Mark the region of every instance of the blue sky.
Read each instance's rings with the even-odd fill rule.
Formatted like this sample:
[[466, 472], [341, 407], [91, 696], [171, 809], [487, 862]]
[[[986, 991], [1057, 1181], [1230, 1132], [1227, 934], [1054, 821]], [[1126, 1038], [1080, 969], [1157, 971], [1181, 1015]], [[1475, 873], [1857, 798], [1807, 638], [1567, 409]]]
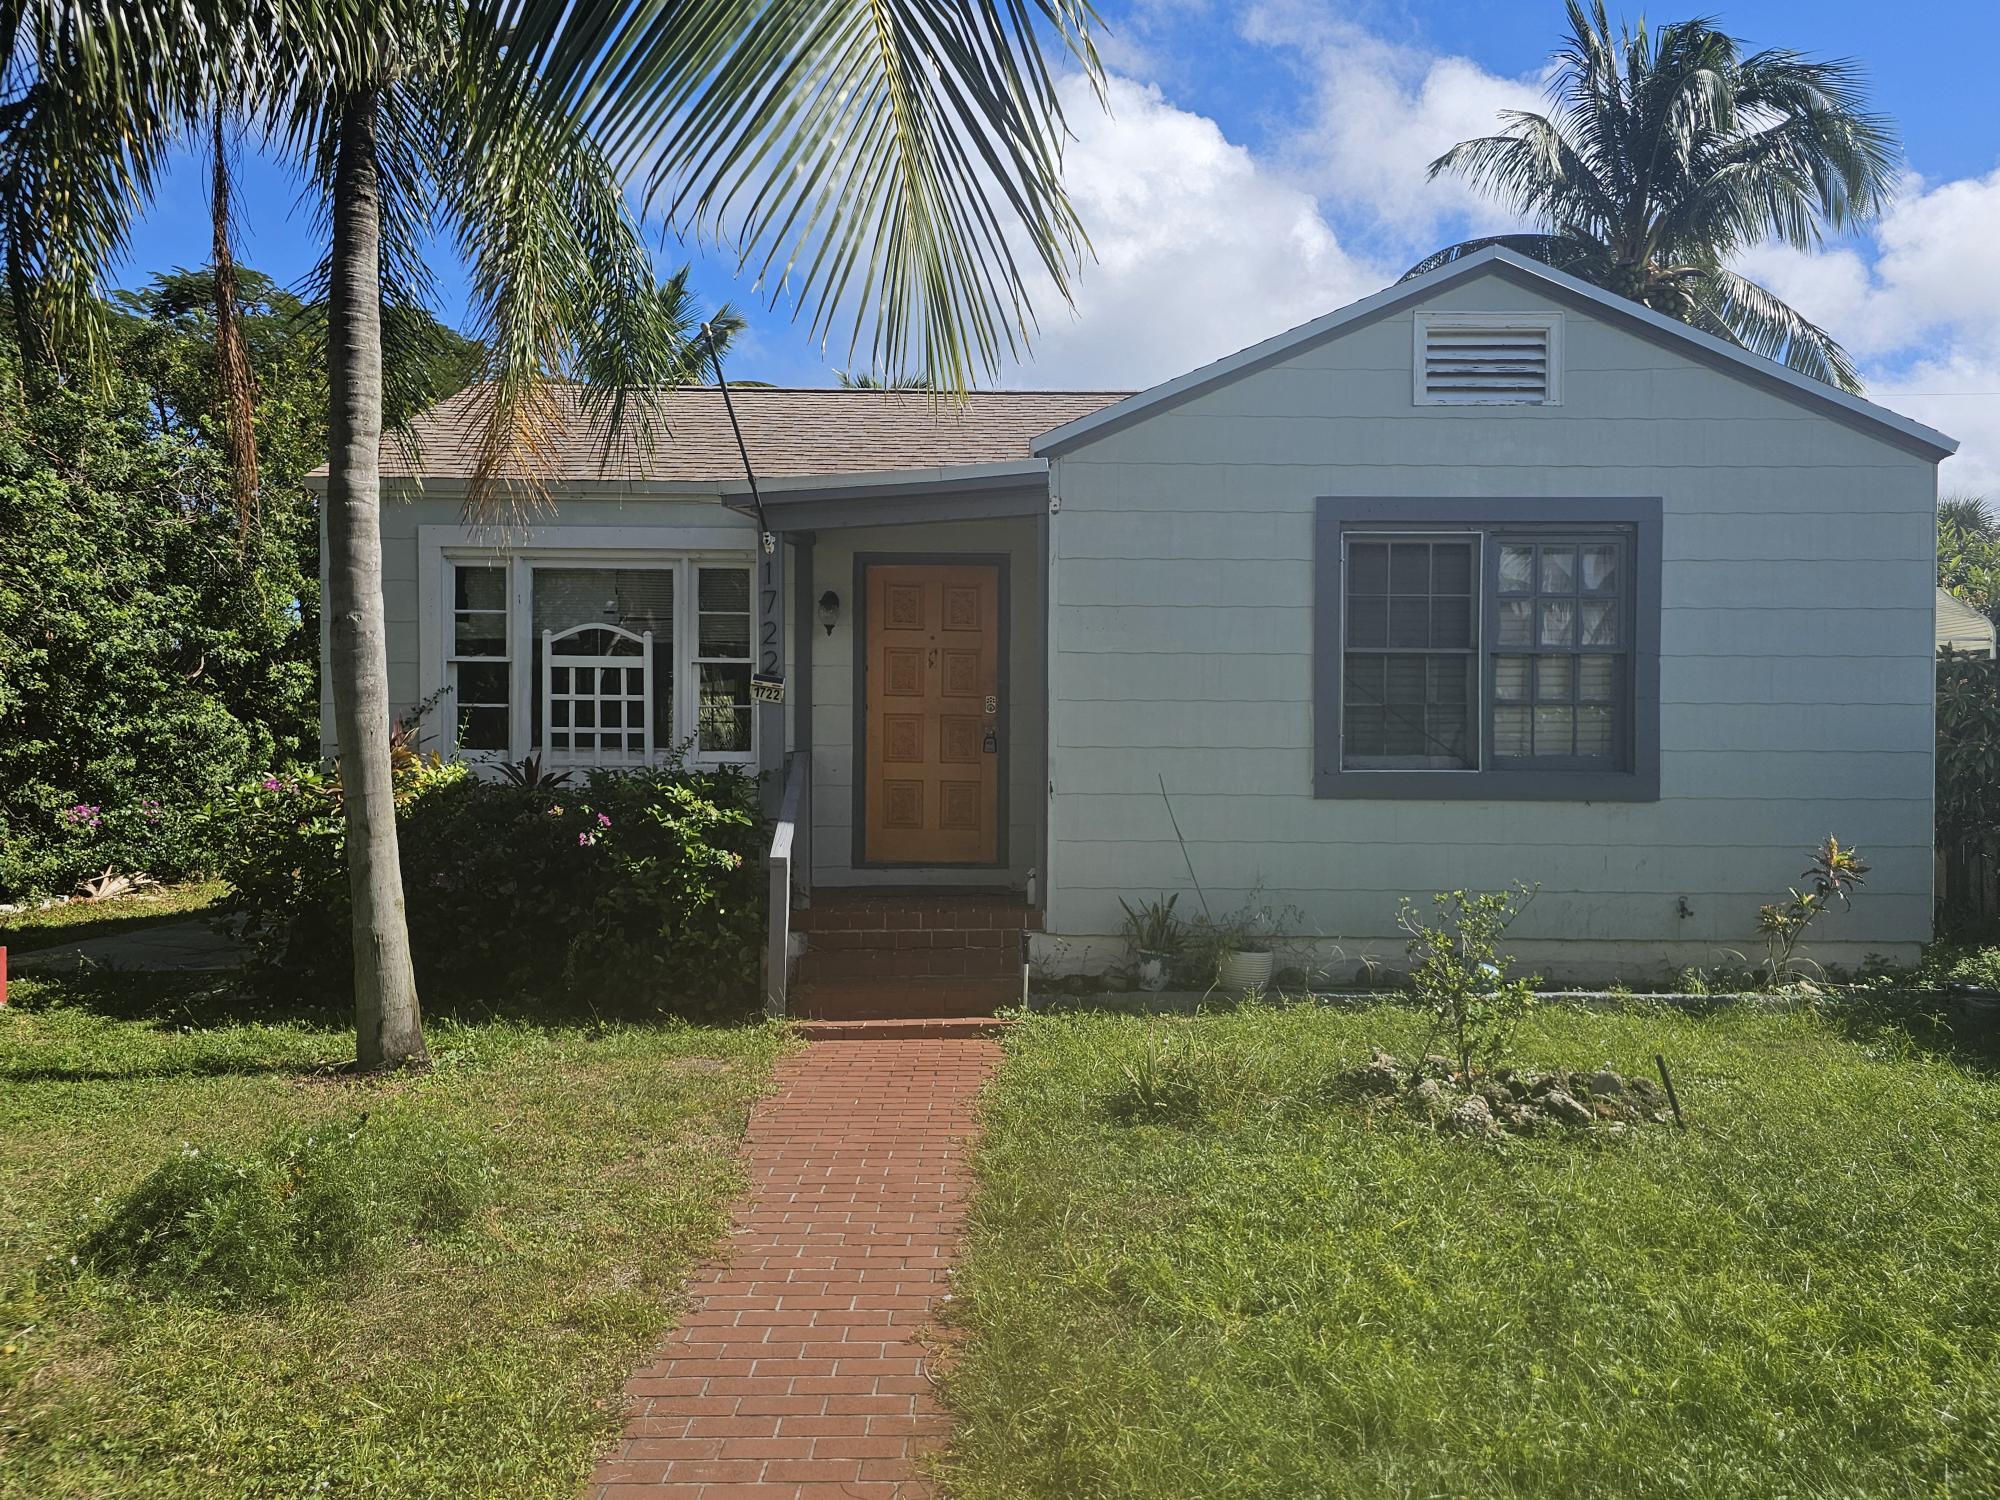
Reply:
[[[1048, 304], [1036, 357], [1000, 376], [1006, 385], [1140, 385], [1167, 377], [1375, 289], [1432, 247], [1508, 222], [1458, 188], [1423, 183], [1422, 164], [1457, 139], [1487, 128], [1497, 107], [1532, 104], [1562, 21], [1561, 5], [1540, 0], [1366, 0], [1351, 5], [1292, 0], [1129, 0], [1106, 5], [1110, 114], [1073, 89], [1069, 185], [1098, 252], [1081, 279], [1075, 311]], [[1868, 69], [1878, 107], [1899, 121], [1911, 175], [1897, 208], [1875, 229], [1812, 259], [1773, 249], [1752, 255], [1745, 268], [1828, 326], [1856, 352], [1878, 398], [1967, 440], [1945, 482], [2000, 493], [2000, 279], [1991, 268], [2000, 237], [2000, 111], [1993, 106], [1989, 62], [2000, 49], [2000, 5], [1954, 1], [1901, 6], [1852, 0], [1737, 2], [1649, 10], [1655, 20], [1706, 9], [1749, 43], [1859, 59]], [[782, 311], [763, 309], [726, 255], [696, 253], [696, 284], [707, 297], [751, 304], [752, 326], [730, 373], [786, 383], [827, 384], [845, 351], [820, 351]], [[320, 254], [316, 228], [285, 176], [252, 156], [243, 163], [241, 259], [286, 281], [304, 276]], [[200, 163], [188, 163], [168, 185], [115, 279], [129, 286], [155, 269], [207, 260], [206, 180]], [[439, 264], [447, 318], [462, 316], [455, 267]], [[668, 240], [663, 265], [689, 257]]]

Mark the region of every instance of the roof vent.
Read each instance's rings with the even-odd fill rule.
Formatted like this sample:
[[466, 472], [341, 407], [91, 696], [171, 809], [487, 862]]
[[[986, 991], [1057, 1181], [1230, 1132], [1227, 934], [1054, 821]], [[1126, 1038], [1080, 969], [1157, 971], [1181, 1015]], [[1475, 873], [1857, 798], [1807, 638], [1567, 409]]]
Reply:
[[1496, 314], [1419, 314], [1416, 320], [1416, 399], [1419, 404], [1553, 404], [1559, 400], [1560, 322], [1556, 316]]

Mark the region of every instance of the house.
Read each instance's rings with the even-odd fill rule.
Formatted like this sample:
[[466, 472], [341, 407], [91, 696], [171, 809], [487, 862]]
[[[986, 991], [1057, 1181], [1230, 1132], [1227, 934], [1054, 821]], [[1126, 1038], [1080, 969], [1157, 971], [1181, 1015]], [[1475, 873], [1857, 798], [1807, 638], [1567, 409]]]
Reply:
[[1939, 652], [1949, 649], [1962, 654], [1990, 659], [1995, 656], [1996, 632], [1993, 622], [1977, 610], [1961, 601], [1941, 587], [1936, 591], [1936, 645]]
[[466, 399], [424, 419], [420, 466], [394, 459], [383, 529], [393, 694], [400, 703], [439, 699], [443, 748], [472, 757], [625, 766], [684, 742], [695, 759], [762, 767], [786, 792], [775, 928], [799, 905], [808, 976], [830, 985], [977, 974], [1019, 988], [1017, 937], [1044, 973], [1124, 964], [1120, 900], [1180, 889], [1218, 913], [1254, 900], [1282, 913], [1296, 946], [1339, 966], [1400, 957], [1396, 904], [1444, 888], [1540, 887], [1512, 942], [1544, 975], [1636, 980], [1756, 952], [1757, 908], [1783, 892], [1830, 831], [1872, 863], [1867, 889], [1814, 937], [1821, 962], [1912, 957], [1931, 933], [1935, 475], [1953, 440], [1505, 250], [1493, 248], [1140, 393], [980, 392], [957, 410], [915, 393], [733, 390], [762, 497], [759, 520], [717, 390], [663, 396], [670, 442], [612, 457], [579, 415], [544, 514], [498, 539], [460, 517], [474, 447]]

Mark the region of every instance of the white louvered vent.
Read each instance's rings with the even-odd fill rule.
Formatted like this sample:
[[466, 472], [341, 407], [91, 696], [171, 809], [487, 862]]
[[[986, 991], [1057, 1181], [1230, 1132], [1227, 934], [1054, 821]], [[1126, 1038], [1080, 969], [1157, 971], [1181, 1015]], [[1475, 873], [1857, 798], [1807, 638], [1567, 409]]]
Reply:
[[1552, 404], [1559, 399], [1559, 322], [1553, 318], [1494, 315], [1419, 315], [1417, 319], [1416, 398], [1420, 404]]

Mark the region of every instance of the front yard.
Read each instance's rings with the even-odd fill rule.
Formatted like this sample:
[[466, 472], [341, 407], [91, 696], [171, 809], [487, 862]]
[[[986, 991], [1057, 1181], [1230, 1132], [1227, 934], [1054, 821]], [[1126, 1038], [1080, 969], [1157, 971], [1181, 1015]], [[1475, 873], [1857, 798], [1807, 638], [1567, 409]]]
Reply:
[[[727, 1202], [743, 1181], [735, 1146], [783, 1038], [773, 1030], [436, 1019], [429, 1029], [437, 1068], [425, 1077], [359, 1084], [332, 1071], [354, 1048], [343, 1019], [231, 1013], [232, 1001], [202, 978], [112, 977], [87, 985], [18, 981], [0, 1020], [0, 1496], [572, 1496], [588, 1473], [593, 1450], [616, 1433], [621, 1381], [673, 1321], [684, 1274], [721, 1233]], [[470, 1143], [491, 1183], [468, 1223], [402, 1244], [367, 1277], [336, 1277], [284, 1302], [244, 1305], [144, 1288], [70, 1259], [116, 1198], [189, 1143], [210, 1154], [254, 1153], [282, 1131], [394, 1130]]]
[[1542, 1011], [1515, 1048], [1522, 1062], [1650, 1074], [1655, 1050], [1671, 1063], [1691, 1125], [1474, 1144], [1396, 1116], [1370, 1117], [1328, 1085], [1376, 1044], [1408, 1058], [1422, 1051], [1426, 1023], [1409, 1009], [1253, 1010], [1177, 1023], [1105, 1017], [1040, 1019], [1016, 1031], [989, 1105], [969, 1261], [960, 1278], [959, 1319], [968, 1333], [946, 1391], [960, 1424], [948, 1471], [962, 1500], [1135, 1496], [1970, 1496], [2000, 1493], [2000, 1086], [1988, 1060], [1954, 1055], [1943, 1033], [1841, 1023], [1797, 1012]]

